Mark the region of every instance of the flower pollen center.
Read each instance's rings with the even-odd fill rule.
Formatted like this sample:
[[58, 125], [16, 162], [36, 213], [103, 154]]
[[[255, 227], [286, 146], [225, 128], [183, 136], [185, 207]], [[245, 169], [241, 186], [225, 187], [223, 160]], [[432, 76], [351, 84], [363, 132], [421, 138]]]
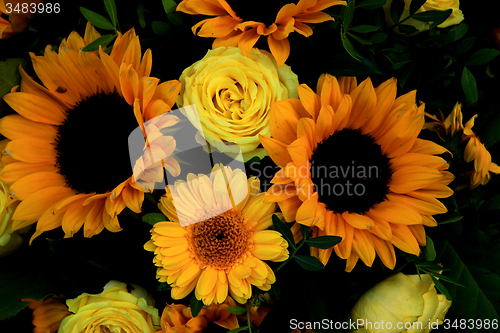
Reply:
[[102, 93], [91, 96], [80, 102], [73, 108], [66, 111], [68, 118], [59, 126], [56, 140], [57, 166], [60, 174], [64, 176], [68, 186], [80, 193], [105, 193], [113, 189], [132, 175], [132, 169], [130, 165], [128, 138], [131, 132], [138, 126], [132, 108], [117, 92], [109, 94]]
[[368, 211], [372, 206], [385, 200], [388, 189], [388, 184], [392, 174], [389, 163], [390, 159], [383, 154], [380, 147], [371, 136], [362, 134], [359, 130], [344, 129], [334, 134], [319, 144], [311, 159], [311, 179], [319, 196], [319, 201], [325, 204], [329, 210], [339, 213], [347, 212], [362, 213]]
[[192, 236], [191, 243], [195, 253], [202, 265], [211, 266], [216, 269], [221, 270], [229, 268], [238, 261], [247, 250], [250, 233], [244, 224], [240, 216], [233, 211], [230, 210], [216, 216], [192, 225]]

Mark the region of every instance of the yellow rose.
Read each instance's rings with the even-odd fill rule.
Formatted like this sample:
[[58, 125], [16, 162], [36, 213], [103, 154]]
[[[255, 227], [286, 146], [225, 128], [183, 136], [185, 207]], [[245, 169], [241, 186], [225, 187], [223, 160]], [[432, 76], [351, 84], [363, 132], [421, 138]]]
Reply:
[[199, 119], [198, 123], [192, 114], [185, 114], [198, 130], [197, 141], [203, 143], [200, 132], [204, 134], [205, 140], [222, 153], [238, 153], [235, 149], [239, 147], [245, 161], [255, 156], [263, 157], [267, 155], [263, 148], [257, 148], [260, 144], [259, 135], [270, 136], [269, 123], [269, 113], [271, 105], [278, 100], [297, 97], [298, 81], [297, 77], [287, 65], [278, 66], [272, 55], [268, 52], [257, 49], [250, 50], [249, 57], [245, 57], [238, 47], [222, 47], [208, 51], [204, 58], [184, 70], [180, 78], [182, 85], [181, 91], [177, 101], [179, 107], [195, 106]]
[[58, 333], [89, 333], [112, 332], [145, 333], [154, 333], [160, 328], [160, 318], [158, 314], [158, 310], [154, 307], [154, 301], [142, 287], [132, 284], [133, 290], [129, 292], [125, 283], [112, 280], [104, 287], [104, 291], [100, 294], [94, 295], [84, 293], [75, 299], [67, 300], [67, 304], [70, 312], [75, 313], [62, 320]]
[[432, 280], [430, 276], [425, 274], [417, 275], [406, 275], [399, 273], [382, 281], [363, 294], [351, 311], [351, 318], [358, 326], [357, 333], [370, 332], [392, 332], [396, 333], [403, 332], [411, 333], [422, 332], [428, 332], [442, 324], [445, 315], [451, 305], [451, 301], [447, 300], [445, 296], [437, 293]]
[[[434, 10], [439, 10], [444, 11], [452, 8], [452, 14], [442, 23], [438, 25], [438, 28], [445, 28], [449, 26], [458, 24], [465, 18], [462, 12], [459, 8], [459, 0], [427, 0], [422, 7], [415, 12], [418, 13]], [[414, 26], [419, 32], [427, 30], [430, 28], [430, 24], [410, 18], [402, 24]], [[384, 8], [386, 21], [387, 26], [392, 26], [396, 23], [392, 19], [390, 13], [391, 4], [393, 0], [388, 0], [383, 7]], [[405, 4], [404, 10], [400, 18], [400, 21], [408, 17], [411, 0], [404, 0]], [[396, 27], [394, 30], [398, 33], [400, 32]]]

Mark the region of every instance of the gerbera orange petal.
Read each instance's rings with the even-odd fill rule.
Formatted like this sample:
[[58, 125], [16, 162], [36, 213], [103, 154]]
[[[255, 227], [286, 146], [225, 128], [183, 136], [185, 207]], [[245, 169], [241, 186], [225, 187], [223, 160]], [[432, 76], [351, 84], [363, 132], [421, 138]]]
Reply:
[[271, 52], [275, 58], [278, 64], [278, 66], [282, 66], [284, 64], [290, 53], [290, 45], [288, 39], [284, 38], [285, 39], [278, 40], [273, 37], [273, 35], [269, 35], [268, 37], [268, 41], [269, 47]]

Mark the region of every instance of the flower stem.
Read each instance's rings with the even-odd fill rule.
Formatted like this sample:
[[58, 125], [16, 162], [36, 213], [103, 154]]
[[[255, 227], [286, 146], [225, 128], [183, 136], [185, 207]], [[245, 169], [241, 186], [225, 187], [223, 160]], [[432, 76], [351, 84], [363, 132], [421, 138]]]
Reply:
[[302, 241], [298, 243], [294, 251], [293, 252], [286, 261], [282, 262], [282, 264], [276, 269], [273, 271], [275, 272], [279, 271], [285, 264], [289, 262], [302, 246], [304, 243], [305, 245], [305, 240], [302, 240]]
[[252, 333], [250, 318], [250, 303], [248, 300], [246, 305], [247, 307], [247, 318], [248, 332], [251, 333]]

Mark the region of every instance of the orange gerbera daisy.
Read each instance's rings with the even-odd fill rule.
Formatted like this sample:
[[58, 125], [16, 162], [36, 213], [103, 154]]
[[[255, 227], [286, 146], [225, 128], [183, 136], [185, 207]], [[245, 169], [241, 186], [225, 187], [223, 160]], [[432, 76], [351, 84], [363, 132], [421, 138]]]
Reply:
[[438, 225], [432, 215], [447, 212], [446, 207], [436, 199], [450, 196], [454, 192], [446, 186], [453, 178], [444, 159], [433, 155], [444, 153], [446, 149], [432, 142], [417, 138], [424, 123], [424, 105], [416, 106], [415, 101], [415, 90], [396, 99], [396, 79], [391, 79], [374, 88], [369, 77], [358, 86], [355, 78], [336, 78], [327, 74], [320, 77], [317, 88], [317, 94], [304, 84], [299, 87], [299, 99], [290, 99], [276, 102], [271, 111], [271, 138], [261, 136], [261, 142], [275, 163], [282, 168], [275, 176], [265, 198], [264, 202], [278, 202], [286, 221], [293, 221], [313, 227], [313, 236], [336, 235], [344, 239], [332, 249], [324, 250], [311, 248], [312, 254], [326, 264], [333, 250], [340, 257], [347, 260], [346, 271], [351, 271], [359, 258], [367, 265], [371, 267], [377, 253], [387, 268], [394, 268], [396, 260], [393, 245], [411, 254], [419, 255], [419, 245], [425, 245], [426, 241], [424, 226]]
[[279, 66], [284, 64], [290, 53], [290, 46], [287, 38], [290, 33], [295, 31], [307, 37], [311, 36], [313, 31], [306, 23], [320, 23], [334, 19], [329, 15], [321, 11], [325, 9], [337, 5], [346, 5], [346, 1], [334, 0], [301, 0], [296, 4], [289, 1], [252, 1], [230, 0], [184, 0], [178, 5], [177, 10], [193, 15], [199, 14], [217, 17], [206, 19], [193, 26], [192, 31], [199, 36], [216, 38], [213, 44], [214, 49], [223, 46], [238, 46], [246, 57], [261, 36], [267, 36], [269, 47]]
[[[249, 180], [241, 170], [216, 165], [209, 177], [203, 174], [197, 177], [193, 174], [188, 175], [187, 181], [177, 181], [174, 186], [168, 185], [166, 194], [161, 200], [159, 206], [162, 211], [171, 221], [156, 223], [152, 230], [152, 239], [145, 245], [145, 249], [155, 253], [154, 263], [158, 266], [157, 275], [158, 281], [170, 283], [172, 289], [171, 294], [173, 299], [183, 299], [195, 288], [195, 296], [207, 305], [224, 302], [229, 293], [238, 303], [245, 303], [252, 295], [251, 284], [263, 290], [268, 290], [275, 281], [275, 276], [272, 270], [263, 260], [279, 262], [289, 258], [288, 244], [277, 231], [268, 230], [272, 225], [272, 217], [276, 209], [276, 203], [263, 203], [264, 192], [259, 194], [260, 181], [252, 176]], [[179, 221], [183, 221], [188, 225], [182, 228]]]
[[[467, 142], [464, 153], [464, 158], [465, 162], [470, 162], [474, 161], [474, 170], [468, 171], [464, 173], [465, 177], [470, 178], [470, 183], [469, 188], [472, 189], [480, 185], [485, 185], [490, 181], [491, 173], [500, 174], [500, 166], [492, 162], [491, 155], [479, 138], [472, 130], [474, 122], [478, 115], [475, 115], [463, 126], [463, 116], [460, 103], [456, 103], [450, 115], [445, 119], [441, 112], [441, 121], [435, 116], [425, 113], [429, 117], [435, 121], [428, 123], [423, 127], [437, 132], [441, 139], [445, 140], [445, 136], [451, 137], [458, 134], [461, 138], [460, 143]], [[459, 185], [456, 190], [467, 187], [467, 185]]]
[[236, 316], [228, 311], [228, 307], [236, 305], [235, 301], [229, 296], [223, 304], [213, 304], [209, 306], [204, 306], [196, 317], [192, 317], [191, 308], [181, 304], [167, 304], [161, 317], [161, 330], [156, 333], [181, 333], [185, 332], [196, 333], [201, 333], [207, 328], [209, 323], [213, 322], [219, 326], [223, 327], [229, 330], [235, 329], [239, 327], [238, 321]]
[[[109, 55], [102, 50], [94, 52], [81, 52], [82, 48], [100, 36], [89, 23], [83, 38], [75, 32], [61, 42], [58, 52], [47, 46], [43, 57], [31, 54], [34, 70], [45, 87], [37, 83], [20, 68], [22, 79], [20, 91], [8, 94], [3, 98], [18, 114], [6, 116], [0, 120], [0, 133], [12, 140], [3, 151], [18, 161], [7, 165], [1, 170], [0, 180], [11, 185], [11, 195], [21, 201], [14, 215], [13, 231], [39, 221], [32, 240], [43, 232], [62, 226], [66, 238], [70, 237], [83, 226], [85, 238], [97, 234], [105, 228], [113, 232], [121, 231], [117, 216], [126, 206], [134, 212], [140, 212], [145, 193], [150, 182], [137, 183], [146, 178], [134, 178], [129, 154], [128, 139], [131, 132], [140, 126], [145, 136], [156, 138], [148, 144], [162, 143], [154, 149], [176, 173], [179, 165], [169, 156], [175, 147], [175, 140], [161, 136], [159, 130], [177, 120], [172, 116], [156, 117], [168, 111], [175, 102], [180, 88], [179, 81], [169, 81], [159, 85], [159, 80], [149, 76], [152, 64], [151, 52], [147, 49], [141, 61], [141, 50], [139, 40], [133, 29], [123, 35], [119, 34]], [[158, 179], [147, 173], [147, 179]], [[144, 124], [151, 119], [150, 125]]]

